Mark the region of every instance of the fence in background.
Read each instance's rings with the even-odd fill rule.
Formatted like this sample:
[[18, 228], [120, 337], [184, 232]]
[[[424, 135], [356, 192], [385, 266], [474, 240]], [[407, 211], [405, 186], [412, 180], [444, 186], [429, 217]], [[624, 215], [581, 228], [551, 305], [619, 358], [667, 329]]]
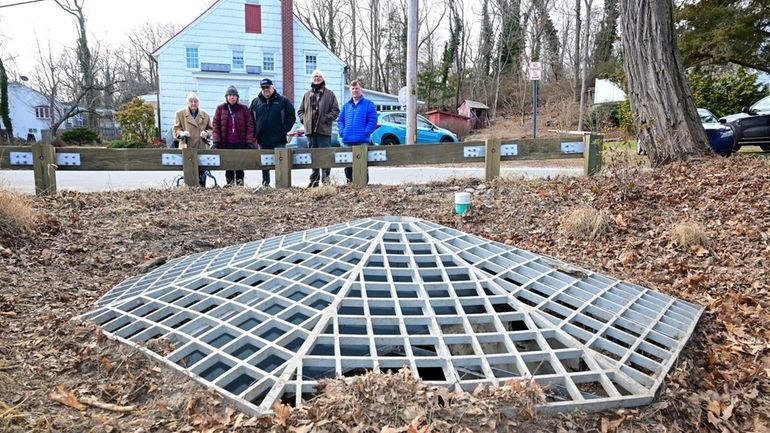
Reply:
[[413, 165], [431, 165], [453, 163], [484, 163], [486, 180], [500, 177], [500, 164], [504, 161], [584, 158], [584, 175], [591, 176], [601, 169], [602, 135], [585, 135], [581, 138], [539, 139], [470, 141], [466, 142], [399, 146], [364, 146], [309, 149], [242, 150], [148, 149], [117, 149], [70, 147], [55, 148], [47, 144], [34, 144], [28, 147], [0, 147], [0, 169], [34, 170], [35, 189], [38, 195], [56, 193], [56, 172], [60, 170], [71, 171], [183, 171], [185, 185], [198, 187], [198, 168], [222, 170], [250, 170], [271, 169], [276, 171], [276, 187], [291, 187], [292, 169], [353, 167], [353, 184], [365, 186], [367, 167], [387, 167]]

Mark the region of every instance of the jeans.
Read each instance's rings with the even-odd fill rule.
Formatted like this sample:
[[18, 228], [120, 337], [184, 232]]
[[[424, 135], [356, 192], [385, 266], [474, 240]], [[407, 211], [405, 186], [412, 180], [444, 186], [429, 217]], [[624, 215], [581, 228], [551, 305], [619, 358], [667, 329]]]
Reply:
[[[353, 180], [353, 171], [352, 167], [345, 167], [344, 170], [345, 175], [347, 183], [351, 183]], [[350, 143], [345, 143], [346, 145], [353, 146], [366, 145], [370, 145], [370, 143], [368, 142], [354, 142]], [[366, 178], [365, 177], [367, 185], [369, 181], [369, 172], [367, 167]]]
[[[269, 186], [271, 181], [270, 174], [270, 169], [262, 169], [262, 186]], [[260, 144], [259, 149], [262, 150], [270, 150], [278, 148], [285, 148], [287, 144], [283, 143], [272, 145], [266, 145]]]
[[206, 170], [204, 169], [200, 169], [199, 167], [199, 185], [201, 188], [205, 188], [206, 186]]
[[[313, 168], [310, 177], [310, 182], [309, 187], [319, 187], [319, 180], [324, 183], [328, 183], [330, 175], [331, 168]], [[331, 147], [331, 136], [318, 134], [313, 134], [311, 135], [307, 135], [308, 143], [308, 148], [326, 148]]]

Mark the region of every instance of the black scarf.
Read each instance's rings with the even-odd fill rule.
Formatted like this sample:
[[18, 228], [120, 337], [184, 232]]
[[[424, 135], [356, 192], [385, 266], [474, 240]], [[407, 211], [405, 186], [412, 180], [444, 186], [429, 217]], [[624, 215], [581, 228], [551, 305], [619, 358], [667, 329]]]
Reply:
[[325, 80], [318, 84], [311, 84], [311, 89], [312, 89], [314, 93], [319, 93], [325, 86]]

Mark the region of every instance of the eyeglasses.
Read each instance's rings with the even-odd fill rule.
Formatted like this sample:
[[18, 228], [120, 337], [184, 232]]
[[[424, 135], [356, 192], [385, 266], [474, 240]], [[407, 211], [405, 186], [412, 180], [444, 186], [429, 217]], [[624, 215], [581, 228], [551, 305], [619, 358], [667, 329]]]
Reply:
[[269, 86], [261, 86], [261, 89], [268, 89], [271, 87]]
[[312, 78], [323, 78], [323, 76], [319, 75], [313, 75]]

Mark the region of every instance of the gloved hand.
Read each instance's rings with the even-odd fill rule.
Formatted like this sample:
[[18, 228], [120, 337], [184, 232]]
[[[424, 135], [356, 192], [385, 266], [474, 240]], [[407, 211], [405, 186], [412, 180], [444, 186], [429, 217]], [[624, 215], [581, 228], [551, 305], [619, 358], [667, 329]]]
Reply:
[[178, 135], [179, 138], [186, 138], [190, 136], [190, 135], [188, 131], [180, 131]]
[[247, 143], [247, 148], [250, 149], [256, 149], [254, 144], [252, 143]]
[[212, 144], [210, 148], [213, 149], [218, 149], [219, 147], [219, 143], [215, 142], [213, 143]]
[[210, 135], [208, 131], [204, 130], [200, 132], [200, 135], [201, 139], [206, 140], [208, 139]]

